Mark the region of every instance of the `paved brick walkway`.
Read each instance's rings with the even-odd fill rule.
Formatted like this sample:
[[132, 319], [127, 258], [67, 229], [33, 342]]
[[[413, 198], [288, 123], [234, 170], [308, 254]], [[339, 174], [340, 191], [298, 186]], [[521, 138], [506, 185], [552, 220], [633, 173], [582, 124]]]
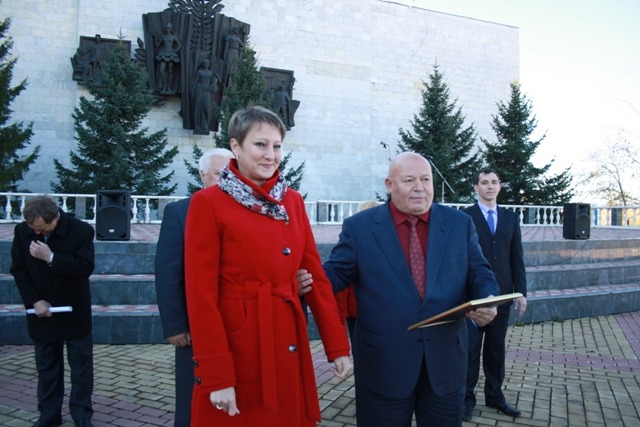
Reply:
[[[474, 412], [472, 421], [464, 426], [631, 426], [640, 426], [640, 311], [610, 316], [511, 326], [508, 333], [507, 376], [505, 383], [505, 394], [523, 413], [521, 417], [513, 419], [483, 405], [484, 399], [481, 386], [477, 390], [479, 403]], [[173, 347], [166, 345], [95, 345], [95, 365], [94, 420], [96, 426], [118, 426], [139, 427], [172, 425], [173, 397]], [[29, 427], [37, 417], [33, 350], [31, 346], [0, 346], [0, 426]], [[311, 341], [323, 419], [321, 427], [355, 427], [355, 413], [353, 376], [338, 381], [331, 373], [331, 366], [325, 362], [321, 341]], [[64, 427], [72, 426], [65, 400]]]

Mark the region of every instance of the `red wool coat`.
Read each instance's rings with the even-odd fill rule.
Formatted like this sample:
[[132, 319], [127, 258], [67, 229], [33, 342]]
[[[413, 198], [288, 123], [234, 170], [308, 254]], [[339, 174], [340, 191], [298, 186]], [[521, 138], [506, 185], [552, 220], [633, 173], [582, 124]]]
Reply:
[[355, 295], [355, 291], [353, 285], [350, 285], [349, 287], [338, 292], [335, 295], [338, 307], [340, 317], [343, 324], [346, 324], [346, 319], [349, 317], [353, 318], [357, 318], [357, 305]]
[[[193, 345], [196, 382], [192, 406], [192, 426], [240, 426], [283, 427], [314, 426], [321, 418], [305, 319], [298, 294], [296, 271], [304, 267], [314, 276], [313, 290], [305, 296], [319, 329], [328, 360], [350, 355], [345, 329], [341, 324], [331, 286], [324, 274], [302, 198], [296, 191], [288, 189], [282, 202], [290, 218], [288, 223], [252, 211], [238, 203], [216, 185], [193, 194], [187, 218], [185, 240], [185, 267], [187, 302]], [[235, 386], [239, 415], [232, 417], [217, 408], [209, 401], [209, 392]]]

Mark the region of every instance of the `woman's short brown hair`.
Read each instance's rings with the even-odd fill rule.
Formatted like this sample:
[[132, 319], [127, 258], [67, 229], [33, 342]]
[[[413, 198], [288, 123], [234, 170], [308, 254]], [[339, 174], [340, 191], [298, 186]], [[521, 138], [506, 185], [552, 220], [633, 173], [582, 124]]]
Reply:
[[232, 116], [229, 122], [228, 129], [228, 135], [230, 139], [235, 139], [239, 145], [242, 145], [246, 136], [253, 126], [262, 123], [268, 124], [274, 126], [280, 131], [281, 138], [283, 141], [286, 133], [286, 128], [282, 120], [277, 114], [266, 108], [258, 106], [249, 106], [249, 107], [236, 111]]

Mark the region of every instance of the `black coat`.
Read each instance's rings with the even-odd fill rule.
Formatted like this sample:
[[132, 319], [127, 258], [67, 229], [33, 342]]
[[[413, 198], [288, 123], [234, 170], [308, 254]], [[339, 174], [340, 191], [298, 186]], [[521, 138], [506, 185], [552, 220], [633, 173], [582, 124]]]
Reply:
[[157, 300], [165, 338], [184, 333], [189, 331], [186, 302], [184, 271], [184, 235], [187, 212], [190, 202], [190, 198], [167, 204], [165, 208], [156, 251], [155, 264], [155, 281]]
[[32, 308], [34, 303], [40, 300], [46, 300], [53, 306], [72, 306], [72, 313], [55, 313], [49, 318], [40, 318], [32, 314], [27, 314], [27, 321], [29, 336], [36, 341], [47, 342], [76, 339], [88, 335], [91, 331], [91, 304], [89, 278], [94, 268], [94, 228], [88, 224], [60, 211], [59, 222], [47, 242], [54, 255], [52, 265], [48, 266], [46, 262], [31, 256], [29, 252], [30, 242], [43, 237], [38, 235], [23, 221], [15, 227], [12, 248], [12, 263], [10, 271], [13, 276], [26, 308]]

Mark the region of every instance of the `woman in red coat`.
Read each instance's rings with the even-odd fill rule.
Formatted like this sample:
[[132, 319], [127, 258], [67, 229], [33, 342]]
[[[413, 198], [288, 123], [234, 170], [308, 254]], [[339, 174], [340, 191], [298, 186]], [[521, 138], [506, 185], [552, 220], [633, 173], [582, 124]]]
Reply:
[[302, 198], [299, 193], [289, 188], [278, 169], [282, 156], [282, 143], [286, 130], [280, 118], [272, 112], [261, 107], [252, 107], [235, 113], [229, 123], [230, 146], [236, 157], [222, 171], [218, 184], [193, 194], [187, 218], [185, 240], [185, 264], [187, 303], [193, 346], [196, 383], [192, 402], [192, 426], [242, 426], [281, 427], [316, 426], [321, 419], [305, 316], [298, 295], [296, 273], [299, 268], [307, 269], [314, 277], [313, 290], [304, 296], [316, 320], [328, 359], [334, 362], [336, 375], [343, 379], [352, 368], [347, 337], [339, 318], [331, 286], [324, 274]]

